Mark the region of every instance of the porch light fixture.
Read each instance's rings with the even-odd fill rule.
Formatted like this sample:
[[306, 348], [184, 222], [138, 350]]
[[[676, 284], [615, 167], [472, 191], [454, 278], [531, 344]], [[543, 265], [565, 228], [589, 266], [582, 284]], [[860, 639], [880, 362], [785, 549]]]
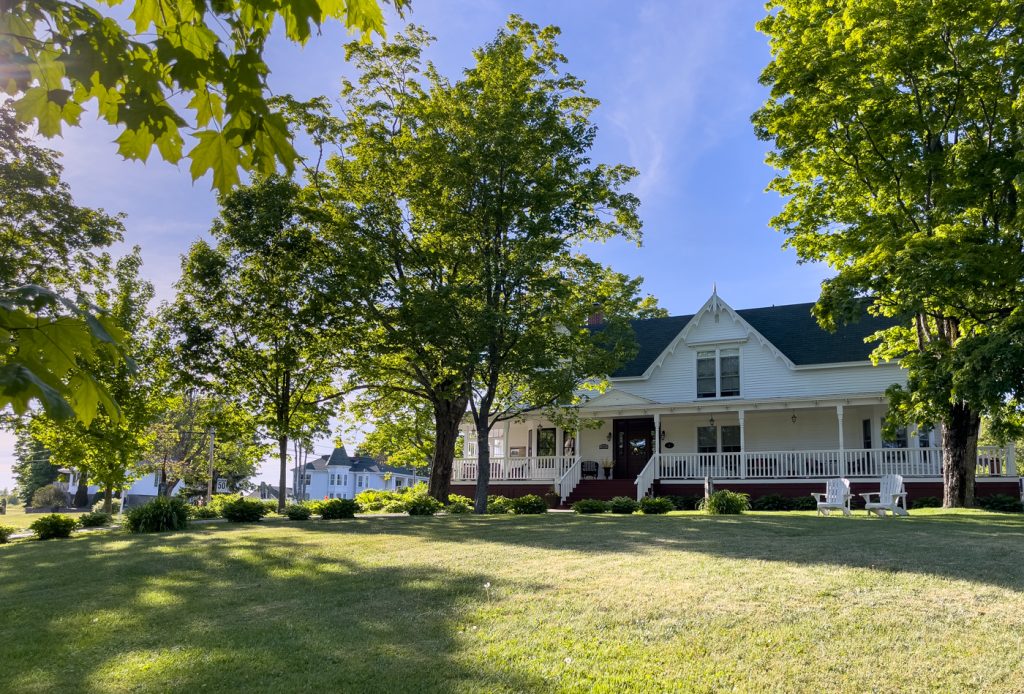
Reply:
[[714, 427], [715, 425], [715, 420], [713, 416], [714, 415], [712, 415], [709, 420], [709, 426]]
[[606, 440], [610, 442], [612, 438], [612, 432], [609, 431], [606, 436]]
[[797, 416], [796, 416], [795, 412], [794, 412], [791, 417], [791, 420], [793, 424], [795, 424], [797, 420]]

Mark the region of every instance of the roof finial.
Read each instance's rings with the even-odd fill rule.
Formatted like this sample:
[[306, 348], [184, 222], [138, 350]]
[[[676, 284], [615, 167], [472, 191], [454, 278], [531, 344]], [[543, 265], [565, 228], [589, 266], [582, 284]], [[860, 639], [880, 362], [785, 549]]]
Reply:
[[713, 282], [713, 295], [717, 294], [717, 282]]

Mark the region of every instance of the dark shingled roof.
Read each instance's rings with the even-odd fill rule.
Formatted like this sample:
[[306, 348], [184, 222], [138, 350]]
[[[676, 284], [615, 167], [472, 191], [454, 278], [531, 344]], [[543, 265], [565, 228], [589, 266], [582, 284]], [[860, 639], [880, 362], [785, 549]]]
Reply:
[[[875, 345], [863, 342], [865, 338], [877, 331], [891, 326], [895, 323], [894, 319], [870, 316], [866, 312], [859, 321], [840, 327], [836, 332], [831, 333], [821, 328], [811, 313], [814, 303], [796, 304], [739, 310], [735, 311], [795, 364], [800, 365], [866, 361]], [[614, 373], [613, 377], [640, 377], [689, 322], [693, 315], [662, 318], [635, 320], [632, 324], [639, 350], [636, 356]]]

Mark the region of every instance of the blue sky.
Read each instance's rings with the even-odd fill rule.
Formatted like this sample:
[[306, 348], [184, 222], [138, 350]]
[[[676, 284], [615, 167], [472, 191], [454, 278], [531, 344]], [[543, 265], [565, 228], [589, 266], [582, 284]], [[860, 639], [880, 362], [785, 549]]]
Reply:
[[[388, 27], [393, 32], [409, 21], [420, 24], [438, 38], [428, 55], [451, 78], [471, 62], [471, 50], [490, 39], [512, 12], [541, 25], [554, 24], [562, 29], [560, 44], [571, 72], [586, 80], [588, 94], [602, 102], [593, 117], [600, 128], [593, 160], [634, 165], [641, 172], [632, 189], [640, 196], [644, 231], [643, 247], [615, 242], [593, 249], [592, 255], [618, 270], [645, 278], [644, 288], [673, 314], [693, 313], [706, 299], [715, 283], [721, 296], [735, 308], [814, 301], [826, 270], [820, 266], [798, 265], [793, 252], [780, 249], [784, 238], [767, 225], [782, 204], [776, 194], [763, 192], [773, 173], [763, 162], [766, 145], [755, 138], [748, 118], [767, 95], [756, 79], [769, 57], [766, 40], [753, 26], [763, 14], [762, 3], [745, 0], [653, 0], [627, 3], [608, 0], [508, 1], [492, 0], [413, 0], [414, 9], [402, 21], [392, 16]], [[81, 128], [72, 128], [48, 145], [64, 153], [65, 176], [78, 203], [126, 214], [126, 244], [142, 246], [145, 275], [156, 284], [158, 298], [170, 298], [180, 259], [190, 243], [206, 233], [217, 207], [207, 179], [192, 183], [185, 163], [174, 167], [154, 157], [148, 164], [121, 161], [112, 142], [117, 132], [91, 119], [88, 108]], [[341, 76], [351, 72], [343, 59], [344, 30], [332, 26], [301, 49], [282, 40], [272, 41], [267, 57], [272, 90], [303, 98], [337, 94]], [[11, 437], [0, 433], [0, 487], [10, 486]]]

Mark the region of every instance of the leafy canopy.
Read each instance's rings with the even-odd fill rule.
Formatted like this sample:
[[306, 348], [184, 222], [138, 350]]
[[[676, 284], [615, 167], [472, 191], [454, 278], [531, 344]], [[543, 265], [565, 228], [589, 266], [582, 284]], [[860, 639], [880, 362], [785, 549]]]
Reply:
[[[824, 261], [837, 272], [824, 285], [815, 313], [827, 328], [854, 317], [866, 296], [874, 312], [900, 318], [898, 325], [880, 334], [876, 358], [898, 359], [908, 372], [908, 387], [891, 390], [894, 419], [944, 424], [946, 449], [967, 453], [976, 437], [980, 413], [989, 412], [1000, 418], [1018, 409], [1024, 377], [1024, 233], [1019, 202], [1024, 176], [1024, 141], [1021, 126], [1024, 5], [994, 0], [776, 0], [758, 26], [770, 39], [772, 58], [761, 77], [772, 96], [753, 118], [758, 135], [775, 145], [767, 160], [782, 172], [769, 186], [787, 199], [783, 210], [772, 222], [803, 261]], [[964, 461], [964, 475], [973, 479], [973, 464]]]
[[[269, 174], [280, 164], [290, 172], [297, 157], [284, 120], [267, 102], [269, 68], [262, 56], [275, 22], [281, 22], [287, 39], [302, 45], [327, 22], [338, 21], [364, 37], [385, 32], [382, 5], [389, 4], [401, 12], [408, 6], [407, 0], [282, 0], [270, 3], [253, 0], [135, 0], [126, 15], [111, 11], [121, 0], [101, 0], [93, 5], [71, 0], [11, 0], [3, 5], [3, 28], [0, 32], [0, 90], [11, 96], [20, 121], [34, 123], [46, 138], [61, 134], [63, 124], [78, 125], [85, 106], [94, 101], [97, 115], [120, 130], [117, 149], [124, 158], [146, 160], [155, 146], [163, 159], [173, 163], [187, 156], [193, 180], [212, 170], [214, 187], [223, 192], [239, 182], [238, 169]], [[191, 135], [196, 142], [186, 143], [184, 135]]]

